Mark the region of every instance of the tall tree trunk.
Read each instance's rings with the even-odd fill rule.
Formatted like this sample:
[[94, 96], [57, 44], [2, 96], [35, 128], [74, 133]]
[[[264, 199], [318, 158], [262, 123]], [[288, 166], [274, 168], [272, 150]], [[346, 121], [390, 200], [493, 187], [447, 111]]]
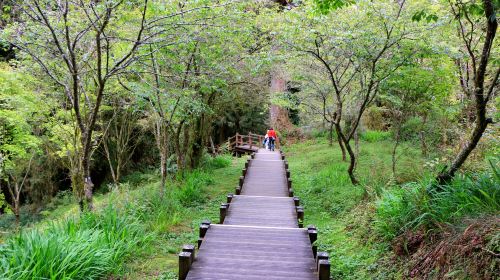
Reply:
[[[360, 151], [359, 134], [359, 129], [356, 129], [356, 130], [353, 137], [355, 144], [355, 157], [358, 158], [359, 158]], [[355, 163], [355, 169], [357, 166], [357, 160]]]
[[89, 160], [90, 155], [86, 156], [83, 160], [84, 172], [84, 190], [85, 206], [87, 210], [91, 211], [94, 209], [93, 200], [93, 189], [94, 185], [91, 178], [90, 169], [90, 158]]
[[339, 136], [341, 138], [346, 150], [349, 155], [349, 160], [350, 158], [349, 164], [348, 171], [347, 169], [352, 184], [355, 185], [359, 184], [359, 182], [356, 178], [354, 172], [355, 172], [356, 162], [356, 156], [350, 144], [350, 140], [349, 142], [341, 130]]
[[[488, 124], [492, 123], [492, 119], [486, 117], [486, 111], [488, 102], [493, 95], [493, 91], [499, 77], [500, 69], [499, 67], [493, 77], [490, 87], [485, 94], [485, 79], [488, 61], [490, 57], [490, 53], [496, 33], [498, 25], [497, 21], [495, 8], [492, 0], [482, 0], [485, 13], [485, 18], [487, 23], [486, 34], [478, 67], [474, 74], [474, 97], [476, 113], [475, 126], [469, 140], [456, 157], [449, 168], [437, 176], [437, 180], [439, 184], [446, 184], [453, 178], [456, 172], [463, 164], [473, 150], [475, 149], [488, 125]], [[474, 58], [471, 54], [471, 59], [475, 59]]]
[[165, 192], [167, 183], [168, 175], [168, 159], [169, 155], [168, 150], [168, 135], [167, 127], [165, 127], [165, 125], [162, 120], [160, 125], [161, 127], [160, 144], [159, 148], [160, 152], [160, 161], [161, 181], [161, 185], [160, 194], [163, 196]]
[[16, 225], [19, 229], [20, 225], [20, 195], [21, 191], [18, 182], [15, 182], [15, 194], [16, 196], [14, 200], [14, 212], [16, 221]]
[[183, 174], [184, 166], [184, 153], [181, 148], [181, 141], [180, 143], [181, 134], [184, 124], [184, 120], [179, 123], [179, 125], [176, 130], [174, 142], [175, 144], [175, 148], [177, 163], [177, 171], [179, 174]]
[[112, 161], [111, 154], [109, 150], [109, 146], [108, 145], [107, 140], [106, 138], [103, 142], [103, 146], [110, 170], [112, 176], [113, 182], [116, 186], [118, 184], [118, 180], [116, 175]]
[[343, 143], [342, 139], [340, 135], [341, 133], [341, 129], [340, 125], [336, 123], [335, 125], [336, 135], [337, 133], [337, 138], [339, 145], [340, 148], [342, 153], [342, 161], [346, 162], [346, 150]]
[[329, 146], [332, 147], [333, 145], [333, 137], [334, 139], [333, 134], [334, 124], [332, 121], [329, 125]]

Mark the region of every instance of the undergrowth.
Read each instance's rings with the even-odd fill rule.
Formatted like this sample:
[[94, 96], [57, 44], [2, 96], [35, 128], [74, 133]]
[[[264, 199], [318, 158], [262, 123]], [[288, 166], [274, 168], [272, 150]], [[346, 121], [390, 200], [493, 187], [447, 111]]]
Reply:
[[125, 260], [132, 253], [142, 244], [148, 240], [149, 236], [135, 217], [128, 215], [122, 215], [114, 208], [110, 206], [99, 212], [84, 214], [79, 220], [73, 219], [54, 223], [44, 230], [33, 229], [22, 232], [18, 235], [8, 239], [6, 243], [0, 247], [0, 278], [6, 279], [98, 279], [110, 274], [119, 272], [121, 265]]
[[464, 217], [475, 217], [480, 215], [500, 213], [500, 179], [498, 167], [492, 164], [492, 171], [483, 173], [460, 174], [448, 185], [436, 187], [432, 179], [424, 180], [407, 184], [400, 188], [393, 188], [386, 191], [377, 203], [376, 218], [374, 224], [379, 233], [385, 238], [389, 240], [409, 230], [423, 228], [427, 230], [439, 230], [441, 224], [455, 223]]
[[187, 172], [174, 180], [169, 180], [165, 190], [161, 192], [158, 187], [160, 179], [157, 171], [151, 170], [146, 173], [134, 173], [125, 177], [123, 183], [111, 187], [109, 193], [96, 195], [95, 200], [97, 211], [78, 215], [77, 205], [64, 194], [59, 198], [42, 214], [45, 218], [20, 232], [11, 232], [0, 247], [0, 279], [98, 279], [120, 277], [131, 279], [176, 279], [176, 254], [183, 244], [196, 242], [196, 236], [194, 230], [202, 219], [216, 217], [218, 208], [213, 205], [220, 203], [226, 192], [236, 184], [243, 159], [233, 159], [228, 155], [214, 157], [205, 157], [201, 169]]

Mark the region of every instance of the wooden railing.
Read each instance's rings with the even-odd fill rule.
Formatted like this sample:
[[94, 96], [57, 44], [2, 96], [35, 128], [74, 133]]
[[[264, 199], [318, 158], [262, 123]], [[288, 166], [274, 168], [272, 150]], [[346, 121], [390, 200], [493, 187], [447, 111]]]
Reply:
[[[236, 149], [238, 147], [242, 148], [243, 147], [248, 147], [249, 149], [262, 147], [262, 144], [265, 138], [265, 136], [252, 133], [248, 133], [247, 135], [236, 133], [237, 134], [229, 138], [226, 142], [226, 143], [228, 150], [232, 151]], [[279, 149], [280, 146], [279, 139], [278, 137], [275, 142], [275, 149]]]

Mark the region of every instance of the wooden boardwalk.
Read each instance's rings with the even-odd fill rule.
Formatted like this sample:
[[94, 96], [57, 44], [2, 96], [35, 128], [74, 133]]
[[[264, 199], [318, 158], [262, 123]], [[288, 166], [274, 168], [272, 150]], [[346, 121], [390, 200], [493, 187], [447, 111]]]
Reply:
[[317, 252], [314, 242], [317, 238], [317, 231], [314, 226], [302, 227], [303, 211], [298, 198], [294, 198], [288, 165], [281, 153], [259, 149], [245, 165], [235, 195], [231, 194], [227, 195], [227, 203], [221, 204], [219, 224], [212, 224], [207, 220], [200, 225], [200, 238], [198, 242], [198, 252], [193, 245], [185, 245], [179, 256], [179, 279], [204, 279], [209, 280], [214, 279], [270, 279], [274, 280], [289, 279], [316, 279], [329, 280], [330, 266], [327, 253]]

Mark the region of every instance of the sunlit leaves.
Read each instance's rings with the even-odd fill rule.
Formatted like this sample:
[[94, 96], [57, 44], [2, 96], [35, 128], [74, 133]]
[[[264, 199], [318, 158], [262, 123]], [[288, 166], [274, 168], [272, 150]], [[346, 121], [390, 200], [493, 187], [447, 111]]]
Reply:
[[352, 4], [356, 1], [352, 0], [314, 0], [317, 7], [317, 9], [320, 13], [327, 14], [331, 11], [333, 11], [344, 7]]
[[415, 13], [412, 18], [413, 21], [420, 21], [424, 20], [428, 23], [432, 22], [436, 22], [438, 20], [438, 16], [434, 14], [428, 12], [424, 10], [422, 10]]
[[29, 122], [33, 117], [37, 110], [37, 105], [31, 93], [23, 81], [23, 77], [4, 65], [0, 65], [0, 102], [0, 179], [4, 179], [7, 174], [18, 172], [18, 168], [22, 168], [24, 161], [28, 160], [33, 153], [37, 152], [40, 140], [32, 134], [32, 123]]

